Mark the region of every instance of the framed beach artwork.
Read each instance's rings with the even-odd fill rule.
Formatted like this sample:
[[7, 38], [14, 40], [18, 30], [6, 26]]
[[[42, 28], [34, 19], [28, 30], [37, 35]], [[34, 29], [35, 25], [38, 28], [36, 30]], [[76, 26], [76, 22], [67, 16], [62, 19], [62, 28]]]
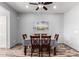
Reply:
[[33, 30], [41, 31], [48, 30], [49, 29], [49, 25], [48, 21], [43, 20], [45, 21], [39, 20], [41, 21], [35, 21], [33, 24]]

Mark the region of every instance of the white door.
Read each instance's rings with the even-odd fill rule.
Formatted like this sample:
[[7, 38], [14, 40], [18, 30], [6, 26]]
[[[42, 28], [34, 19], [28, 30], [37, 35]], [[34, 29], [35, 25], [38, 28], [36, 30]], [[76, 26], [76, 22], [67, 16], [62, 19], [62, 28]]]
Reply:
[[0, 16], [0, 48], [6, 48], [6, 44], [7, 46], [6, 41], [6, 16]]

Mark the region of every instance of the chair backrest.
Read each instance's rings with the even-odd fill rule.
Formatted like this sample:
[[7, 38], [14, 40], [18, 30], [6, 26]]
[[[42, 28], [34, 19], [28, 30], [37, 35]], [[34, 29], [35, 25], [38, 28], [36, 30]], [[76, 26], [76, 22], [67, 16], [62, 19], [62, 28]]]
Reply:
[[30, 36], [31, 40], [31, 45], [35, 45], [40, 44], [40, 36], [37, 36], [33, 35], [35, 36]]
[[47, 34], [41, 34], [41, 36], [47, 36]]
[[49, 45], [48, 44], [50, 45], [51, 40], [51, 36], [41, 36], [41, 44]]
[[59, 34], [55, 34], [54, 39], [56, 39], [57, 42], [58, 40]]
[[27, 34], [22, 34], [23, 39], [25, 40], [27, 38]]
[[40, 34], [33, 34], [36, 36], [40, 36]]

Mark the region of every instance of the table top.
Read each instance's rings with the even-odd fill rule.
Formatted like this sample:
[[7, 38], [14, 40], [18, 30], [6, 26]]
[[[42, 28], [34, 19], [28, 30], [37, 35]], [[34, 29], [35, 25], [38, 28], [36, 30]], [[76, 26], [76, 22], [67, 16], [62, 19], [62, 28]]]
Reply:
[[[27, 39], [28, 40], [23, 40], [23, 45], [26, 46], [30, 46], [31, 44], [31, 40]], [[59, 43], [55, 40], [51, 40], [51, 44], [49, 45], [56, 47], [58, 44]]]

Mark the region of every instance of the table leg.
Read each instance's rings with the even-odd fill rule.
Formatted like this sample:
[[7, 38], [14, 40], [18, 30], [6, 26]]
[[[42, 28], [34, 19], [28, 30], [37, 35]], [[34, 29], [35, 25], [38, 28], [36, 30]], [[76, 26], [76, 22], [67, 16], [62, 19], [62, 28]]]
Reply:
[[54, 55], [56, 55], [56, 47], [54, 47]]
[[28, 54], [27, 53], [27, 46], [24, 46], [24, 55]]

